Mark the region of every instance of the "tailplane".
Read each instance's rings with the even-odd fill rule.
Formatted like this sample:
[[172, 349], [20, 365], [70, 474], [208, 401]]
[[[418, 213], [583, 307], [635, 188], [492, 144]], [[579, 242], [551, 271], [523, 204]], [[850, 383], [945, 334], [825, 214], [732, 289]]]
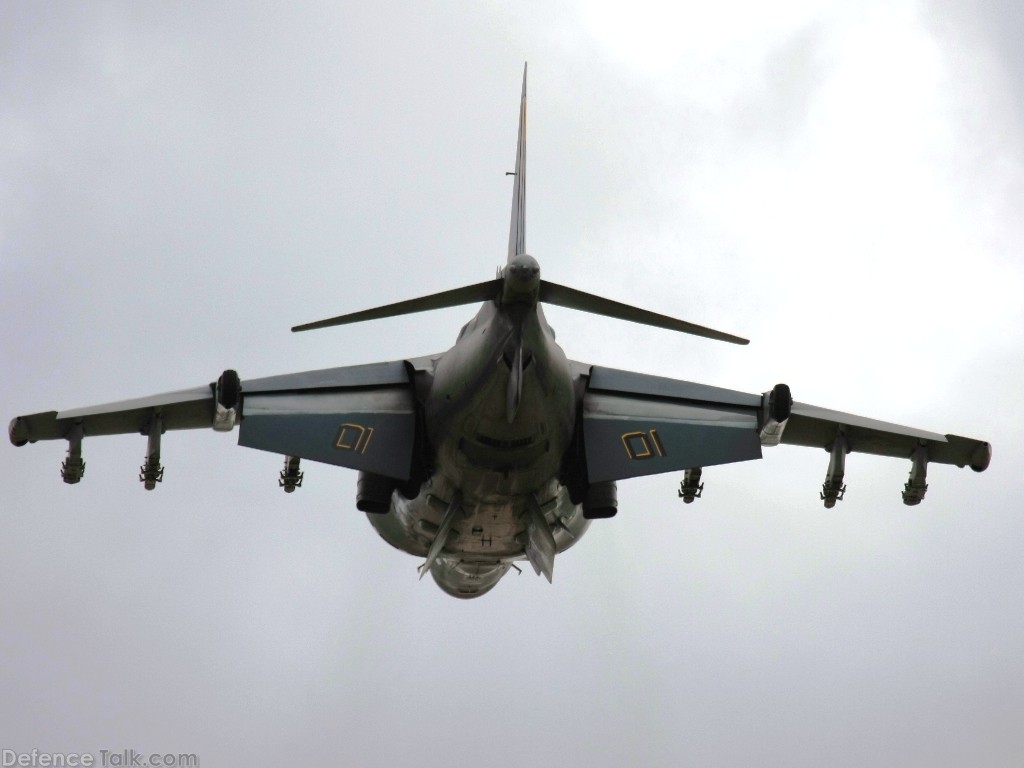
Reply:
[[[527, 68], [524, 64], [514, 179], [507, 266], [499, 272], [497, 279], [425, 296], [293, 327], [292, 331], [304, 331], [481, 302], [509, 300], [505, 291], [506, 271], [517, 269], [516, 259], [525, 253], [526, 122], [527, 118], [526, 94]], [[735, 344], [748, 344], [746, 339], [540, 279], [534, 297], [541, 302]], [[510, 378], [508, 413], [511, 422], [518, 405], [521, 383], [518, 375]]]

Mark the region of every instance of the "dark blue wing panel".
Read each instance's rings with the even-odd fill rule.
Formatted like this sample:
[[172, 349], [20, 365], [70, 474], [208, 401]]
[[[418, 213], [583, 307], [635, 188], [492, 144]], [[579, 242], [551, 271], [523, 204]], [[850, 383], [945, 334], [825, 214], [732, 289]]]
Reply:
[[246, 394], [244, 402], [243, 418], [240, 428], [239, 445], [379, 474], [404, 480], [409, 478], [415, 437], [416, 418], [412, 390], [407, 386], [328, 392], [323, 390], [294, 393]]
[[757, 410], [728, 404], [710, 404], [588, 391], [584, 396], [583, 423], [588, 480], [593, 483], [761, 458], [761, 447], [757, 427]]

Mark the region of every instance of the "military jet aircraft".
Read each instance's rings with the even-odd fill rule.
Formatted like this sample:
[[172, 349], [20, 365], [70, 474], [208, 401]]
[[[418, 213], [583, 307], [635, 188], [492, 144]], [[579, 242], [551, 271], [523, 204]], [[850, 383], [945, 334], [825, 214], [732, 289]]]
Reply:
[[69, 448], [61, 470], [65, 483], [78, 483], [84, 475], [83, 438], [137, 432], [149, 440], [139, 478], [150, 491], [162, 481], [161, 437], [166, 430], [205, 428], [228, 432], [238, 425], [240, 445], [285, 455], [278, 483], [288, 493], [302, 486], [301, 459], [358, 469], [356, 504], [387, 543], [422, 559], [420, 577], [428, 571], [444, 592], [459, 598], [480, 597], [523, 559], [551, 581], [555, 556], [580, 540], [592, 520], [617, 514], [617, 480], [672, 471], [684, 472], [678, 495], [688, 504], [701, 496], [703, 467], [762, 458], [762, 447], [785, 443], [826, 449], [830, 459], [820, 498], [828, 508], [844, 497], [845, 456], [852, 451], [904, 458], [912, 464], [902, 495], [905, 504], [916, 505], [925, 497], [928, 463], [952, 464], [983, 472], [991, 460], [988, 442], [910, 428], [794, 402], [785, 384], [754, 394], [567, 360], [541, 308], [546, 303], [737, 344], [745, 339], [542, 280], [538, 262], [525, 252], [526, 131], [526, 72], [524, 67], [507, 263], [494, 280], [294, 327], [302, 331], [479, 302], [483, 306], [461, 330], [452, 349], [434, 356], [297, 373], [242, 381], [234, 370], [224, 371], [215, 382], [192, 389], [99, 406], [19, 416], [9, 424], [9, 437], [16, 447], [40, 440], [66, 440]]

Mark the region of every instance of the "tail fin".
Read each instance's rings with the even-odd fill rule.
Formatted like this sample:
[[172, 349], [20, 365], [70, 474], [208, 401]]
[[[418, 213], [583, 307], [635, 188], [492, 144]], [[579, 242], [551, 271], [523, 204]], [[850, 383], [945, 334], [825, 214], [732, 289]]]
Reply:
[[[748, 344], [746, 339], [556, 284], [541, 279], [538, 299], [542, 302], [647, 325], [736, 344]], [[499, 276], [493, 280], [370, 309], [351, 313], [294, 327], [291, 331], [304, 331], [492, 300], [502, 295], [504, 280], [499, 270]], [[526, 91], [527, 69], [524, 65], [509, 241], [508, 264], [518, 255], [525, 253], [526, 118]], [[511, 377], [506, 410], [512, 419], [518, 405], [521, 383], [516, 377]]]
[[508, 257], [509, 263], [518, 254], [525, 253], [525, 214], [526, 150], [526, 91], [527, 67], [524, 63], [524, 69], [519, 122], [516, 161], [514, 176], [514, 187], [511, 214]]

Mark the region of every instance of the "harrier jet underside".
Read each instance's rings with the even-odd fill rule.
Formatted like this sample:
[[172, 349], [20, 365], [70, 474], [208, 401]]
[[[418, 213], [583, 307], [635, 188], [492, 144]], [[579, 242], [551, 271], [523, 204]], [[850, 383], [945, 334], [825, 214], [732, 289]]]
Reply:
[[388, 543], [421, 559], [420, 576], [429, 571], [442, 590], [461, 599], [483, 595], [524, 558], [551, 581], [555, 555], [576, 543], [593, 520], [616, 514], [616, 480], [677, 470], [685, 473], [678, 494], [687, 504], [700, 497], [702, 467], [761, 458], [763, 447], [783, 443], [823, 448], [830, 456], [820, 498], [828, 508], [843, 498], [845, 456], [854, 451], [908, 459], [912, 468], [903, 492], [904, 504], [918, 504], [925, 496], [928, 463], [952, 464], [982, 472], [989, 464], [992, 450], [987, 442], [900, 426], [791, 401], [789, 388], [781, 384], [760, 395], [569, 361], [546, 321], [541, 304], [547, 303], [738, 344], [747, 340], [542, 280], [538, 262], [524, 251], [526, 78], [524, 69], [507, 264], [494, 280], [292, 328], [303, 331], [446, 307], [483, 302], [449, 351], [435, 356], [282, 375], [243, 381], [231, 369], [207, 386], [101, 406], [20, 416], [11, 421], [8, 434], [15, 446], [40, 440], [66, 440], [69, 448], [61, 469], [65, 483], [78, 483], [84, 474], [83, 438], [139, 432], [149, 440], [139, 479], [151, 490], [161, 481], [160, 440], [166, 430], [201, 428], [239, 432], [239, 444], [285, 455], [279, 483], [288, 493], [302, 485], [301, 458], [359, 470], [356, 504]]

